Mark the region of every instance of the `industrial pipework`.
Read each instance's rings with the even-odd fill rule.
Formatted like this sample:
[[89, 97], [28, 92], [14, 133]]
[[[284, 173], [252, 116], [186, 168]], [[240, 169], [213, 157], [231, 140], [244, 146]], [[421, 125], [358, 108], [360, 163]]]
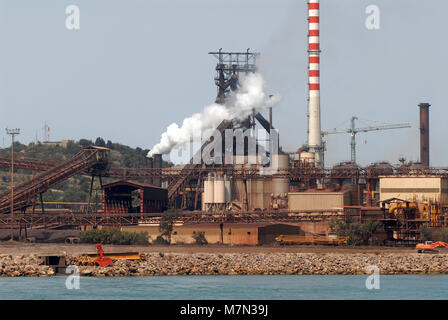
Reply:
[[320, 55], [319, 32], [319, 0], [309, 0], [308, 5], [309, 24], [308, 37], [309, 74], [308, 121], [308, 142], [309, 152], [315, 153], [314, 159], [316, 167], [322, 167], [323, 152], [321, 132], [320, 107]]

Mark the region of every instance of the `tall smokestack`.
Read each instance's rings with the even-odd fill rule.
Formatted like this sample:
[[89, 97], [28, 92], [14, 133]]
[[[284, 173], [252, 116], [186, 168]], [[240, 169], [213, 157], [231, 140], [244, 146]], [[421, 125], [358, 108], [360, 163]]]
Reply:
[[[154, 154], [153, 159], [153, 168], [156, 169], [161, 169], [162, 167], [162, 155], [160, 154]], [[161, 181], [160, 177], [154, 177], [153, 180], [153, 184], [156, 186], [160, 187], [161, 185]], [[161, 173], [159, 172], [158, 172], [159, 174]]]
[[418, 105], [420, 108], [420, 161], [424, 166], [429, 167], [430, 164], [429, 159], [429, 109], [430, 103], [421, 103]]
[[309, 151], [315, 153], [315, 164], [318, 168], [323, 166], [322, 159], [323, 153], [321, 133], [320, 108], [320, 58], [319, 29], [319, 0], [309, 0], [308, 5], [309, 24], [308, 41], [309, 68], [309, 86], [308, 109], [308, 143]]
[[[146, 159], [147, 165], [147, 167], [151, 169], [153, 168], [153, 159], [152, 157], [150, 158], [146, 158], [147, 160]], [[152, 178], [153, 177], [149, 178], [147, 182], [150, 184], [153, 184], [153, 180]]]

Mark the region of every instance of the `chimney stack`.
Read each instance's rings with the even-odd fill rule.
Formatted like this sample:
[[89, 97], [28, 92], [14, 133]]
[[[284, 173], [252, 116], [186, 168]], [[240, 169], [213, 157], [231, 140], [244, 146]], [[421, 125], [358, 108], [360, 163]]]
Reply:
[[430, 103], [421, 103], [418, 105], [420, 108], [420, 161], [425, 167], [429, 167], [430, 164], [429, 159], [429, 109]]
[[[161, 169], [162, 167], [162, 154], [154, 154], [153, 157], [153, 168], [156, 169]], [[159, 177], [154, 177], [153, 180], [153, 184], [156, 186], [161, 187], [161, 178]], [[157, 173], [161, 174], [161, 171], [157, 170]]]
[[308, 66], [309, 72], [309, 86], [308, 109], [308, 143], [309, 151], [313, 153], [316, 167], [322, 167], [323, 151], [322, 145], [320, 111], [320, 53], [319, 30], [319, 0], [309, 0], [308, 5], [308, 18], [309, 22], [308, 39], [308, 50], [309, 62]]

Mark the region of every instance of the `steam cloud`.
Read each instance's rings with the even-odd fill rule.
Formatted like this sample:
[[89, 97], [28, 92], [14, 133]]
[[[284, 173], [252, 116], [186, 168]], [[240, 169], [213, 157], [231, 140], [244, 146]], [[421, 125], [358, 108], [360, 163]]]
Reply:
[[216, 129], [223, 120], [243, 119], [250, 115], [254, 109], [258, 111], [275, 106], [281, 98], [277, 95], [270, 97], [263, 92], [266, 84], [261, 74], [257, 73], [253, 73], [245, 76], [240, 79], [241, 85], [237, 91], [232, 92], [224, 105], [214, 103], [206, 107], [199, 113], [194, 114], [190, 117], [184, 119], [181, 128], [175, 122], [168, 126], [167, 129], [161, 136], [160, 142], [149, 151], [147, 156], [150, 157], [156, 154], [167, 154], [174, 148], [182, 145], [192, 140], [197, 141], [201, 139], [201, 135], [206, 135]]

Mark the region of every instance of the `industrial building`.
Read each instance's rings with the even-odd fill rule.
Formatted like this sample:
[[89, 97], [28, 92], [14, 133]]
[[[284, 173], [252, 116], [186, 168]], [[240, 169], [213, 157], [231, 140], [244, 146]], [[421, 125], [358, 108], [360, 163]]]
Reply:
[[426, 203], [430, 202], [437, 203], [448, 203], [448, 181], [446, 177], [434, 176], [414, 176], [406, 176], [380, 177], [380, 201], [382, 201], [393, 198], [398, 198], [407, 201], [412, 201], [420, 203]]
[[[427, 223], [434, 227], [446, 226], [448, 209], [448, 170], [431, 168], [429, 156], [429, 103], [420, 103], [420, 163], [402, 163], [396, 167], [384, 161], [361, 168], [356, 162], [356, 134], [360, 132], [407, 128], [407, 124], [356, 128], [355, 123], [356, 117], [351, 117], [351, 127], [341, 132], [323, 132], [321, 128], [320, 89], [320, 57], [319, 0], [308, 0], [308, 101], [308, 137], [306, 145], [301, 146], [294, 152], [287, 152], [282, 149], [274, 126], [272, 108], [267, 119], [256, 110], [244, 119], [223, 120], [216, 129], [223, 136], [226, 131], [263, 129], [269, 138], [269, 143], [255, 135], [250, 135], [239, 141], [235, 133], [230, 144], [230, 154], [211, 153], [209, 159], [202, 159], [203, 150], [229, 150], [229, 145], [209, 137], [187, 164], [163, 168], [161, 154], [155, 154], [147, 160], [147, 168], [111, 168], [107, 148], [86, 148], [69, 160], [59, 163], [34, 159], [15, 159], [15, 168], [42, 172], [29, 181], [16, 186], [13, 194], [6, 192], [0, 195], [0, 214], [10, 214], [10, 219], [0, 220], [0, 227], [62, 225], [118, 226], [124, 229], [147, 231], [153, 241], [160, 233], [158, 227], [164, 211], [169, 208], [182, 211], [173, 229], [173, 243], [192, 243], [196, 232], [204, 232], [209, 243], [258, 245], [271, 243], [276, 234], [329, 234], [328, 222], [332, 219], [363, 223], [369, 220], [381, 221], [385, 228], [377, 239], [418, 240], [420, 226]], [[43, 208], [39, 219], [35, 220], [35, 206], [44, 191], [78, 174], [87, 175], [96, 178], [107, 177], [117, 179], [114, 183], [102, 185], [102, 210], [96, 213], [46, 216]], [[240, 77], [257, 71], [256, 60], [261, 53], [249, 51], [227, 52], [220, 50], [208, 53], [217, 58], [215, 83], [217, 88], [216, 103], [223, 104], [233, 92], [238, 92]], [[326, 169], [324, 161], [325, 145], [322, 136], [334, 133], [349, 133], [351, 137], [351, 160]], [[0, 158], [0, 166], [7, 167], [13, 165], [9, 159]], [[265, 152], [267, 160], [257, 154], [261, 151]], [[255, 145], [256, 157], [251, 152], [251, 145]]]
[[[264, 223], [212, 223], [184, 224], [174, 224], [171, 243], [176, 244], [195, 244], [195, 237], [199, 232], [203, 232], [206, 240], [210, 244], [241, 245], [269, 245], [275, 243], [275, 237], [282, 235], [305, 235], [305, 232], [299, 226], [292, 224]], [[148, 233], [150, 241], [154, 242], [160, 234], [157, 224], [150, 226], [135, 226], [123, 227], [122, 230], [133, 231], [143, 231]]]
[[167, 190], [153, 185], [135, 182], [125, 181], [120, 181], [102, 186], [102, 212], [107, 215], [112, 214], [143, 213], [164, 212], [167, 208]]
[[288, 192], [288, 206], [289, 210], [294, 211], [306, 210], [313, 211], [313, 210], [318, 212], [327, 210], [330, 211], [332, 210], [343, 213], [345, 206], [351, 205], [351, 197], [350, 192], [347, 190], [343, 192]]

